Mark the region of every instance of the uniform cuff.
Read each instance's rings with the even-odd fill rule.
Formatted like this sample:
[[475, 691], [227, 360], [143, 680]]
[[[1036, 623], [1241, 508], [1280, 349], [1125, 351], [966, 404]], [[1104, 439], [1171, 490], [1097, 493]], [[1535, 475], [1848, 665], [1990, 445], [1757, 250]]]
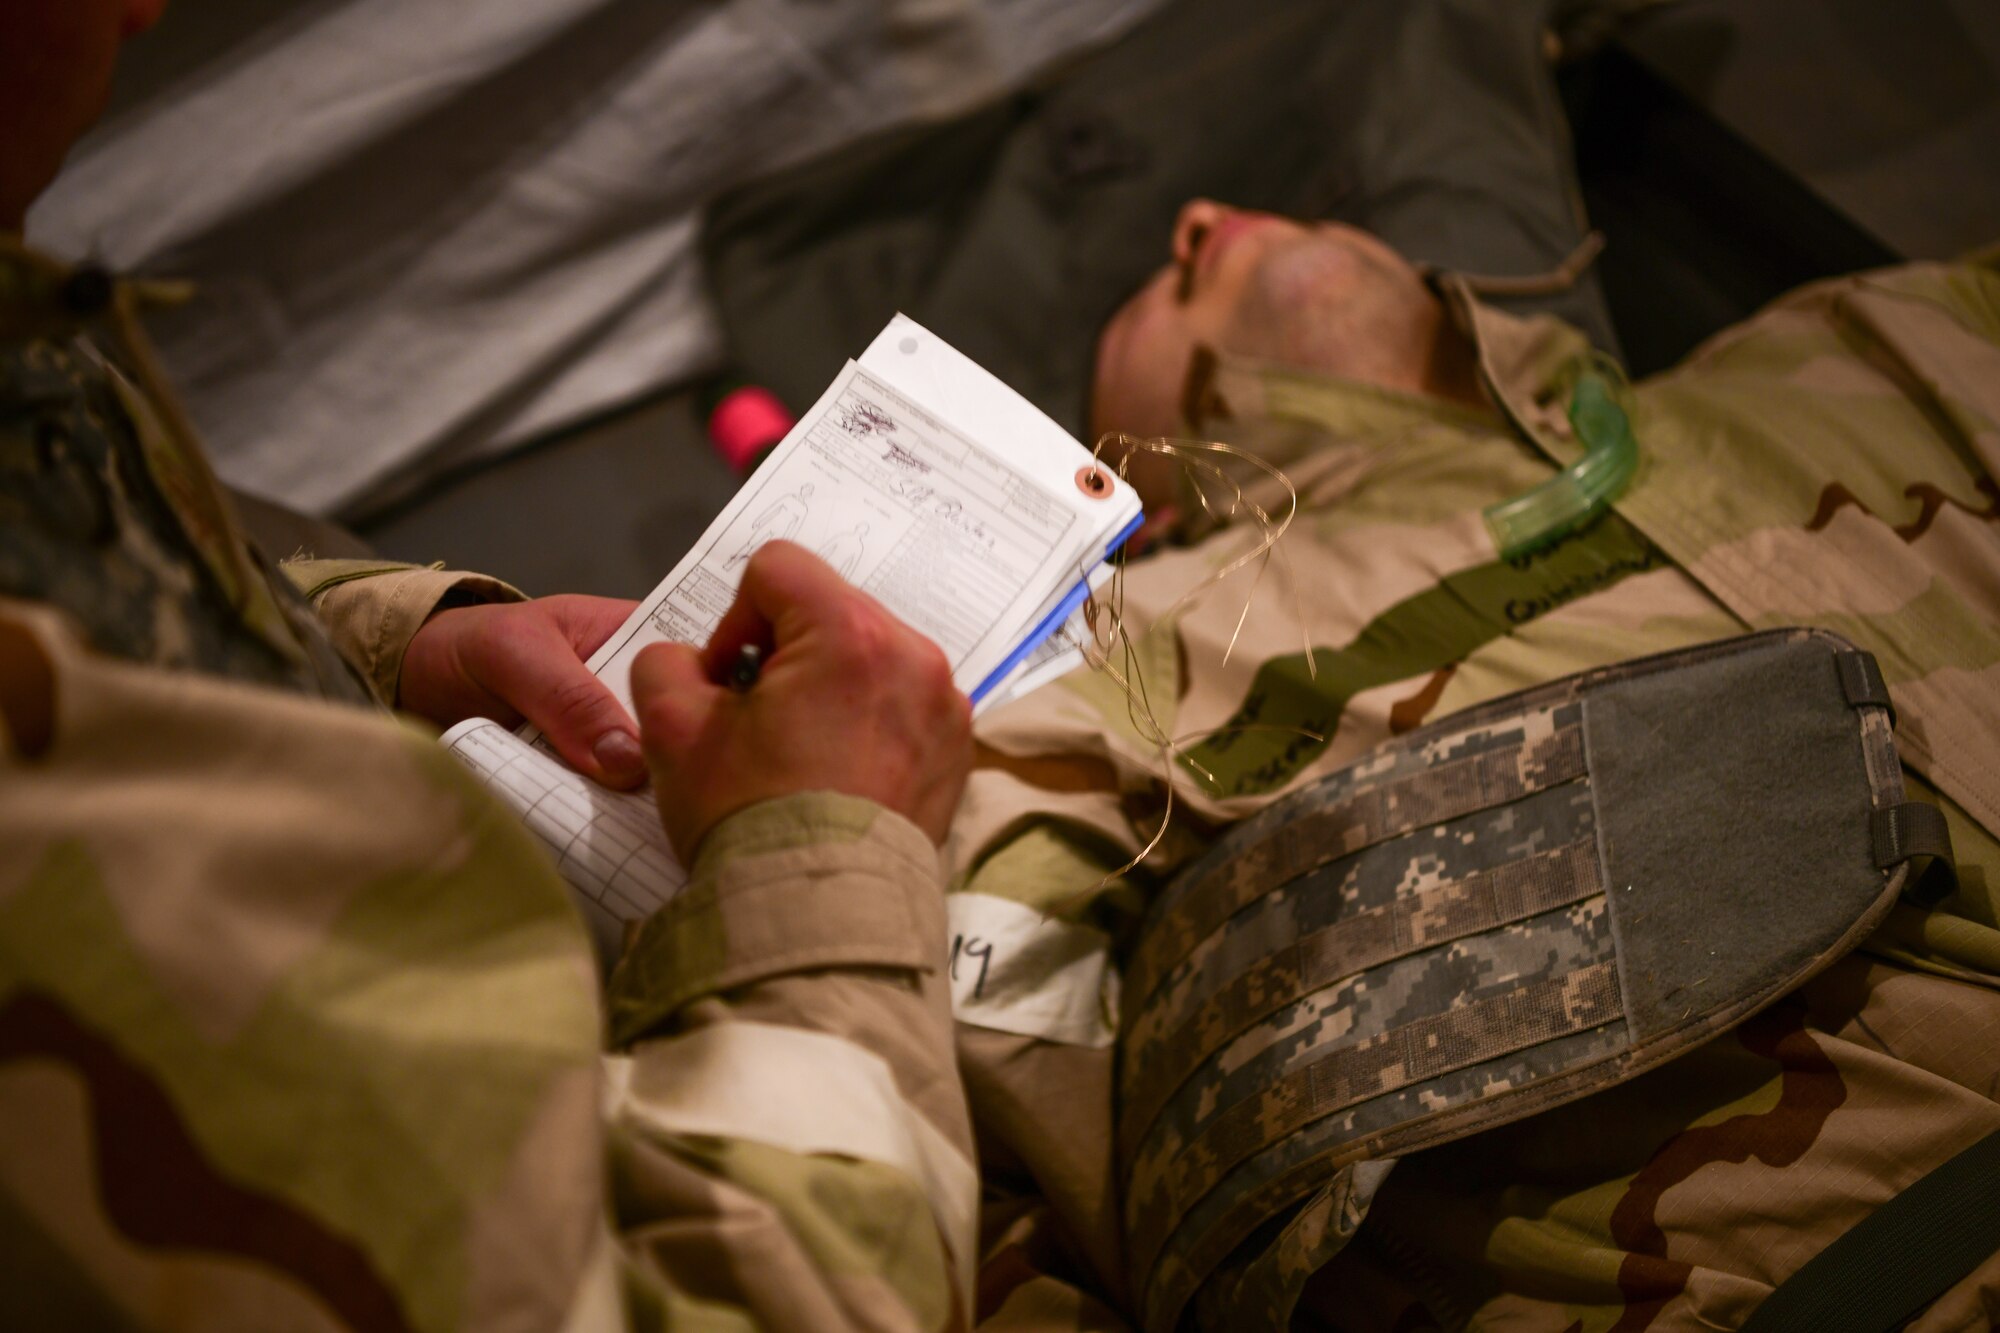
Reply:
[[468, 572], [379, 561], [347, 560], [299, 560], [281, 566], [298, 590], [311, 601], [342, 652], [362, 671], [385, 704], [394, 705], [405, 652], [412, 638], [448, 594], [466, 603], [522, 601], [525, 595], [502, 581]]
[[704, 840], [688, 888], [643, 924], [615, 970], [607, 996], [612, 1043], [621, 1047], [667, 1023], [678, 1010], [698, 998], [789, 973], [828, 968], [881, 968], [933, 973], [944, 965], [945, 939], [942, 883], [937, 850], [916, 825], [872, 802], [837, 793], [817, 792], [779, 798], [747, 808], [719, 824]]

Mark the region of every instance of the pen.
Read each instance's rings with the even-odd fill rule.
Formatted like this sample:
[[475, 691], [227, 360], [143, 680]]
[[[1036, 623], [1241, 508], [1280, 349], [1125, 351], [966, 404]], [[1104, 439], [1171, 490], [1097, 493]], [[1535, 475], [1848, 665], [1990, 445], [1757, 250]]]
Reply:
[[756, 682], [760, 674], [763, 653], [757, 644], [746, 643], [740, 647], [734, 661], [728, 669], [726, 683], [731, 690], [740, 693], [747, 692]]

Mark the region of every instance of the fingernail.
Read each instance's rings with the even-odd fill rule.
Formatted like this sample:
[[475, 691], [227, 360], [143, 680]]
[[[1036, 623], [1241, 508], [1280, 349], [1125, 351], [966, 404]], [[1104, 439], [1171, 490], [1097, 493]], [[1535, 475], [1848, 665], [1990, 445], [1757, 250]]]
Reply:
[[605, 733], [593, 747], [593, 755], [607, 777], [624, 779], [636, 776], [643, 771], [644, 762], [639, 742], [630, 732], [613, 730]]

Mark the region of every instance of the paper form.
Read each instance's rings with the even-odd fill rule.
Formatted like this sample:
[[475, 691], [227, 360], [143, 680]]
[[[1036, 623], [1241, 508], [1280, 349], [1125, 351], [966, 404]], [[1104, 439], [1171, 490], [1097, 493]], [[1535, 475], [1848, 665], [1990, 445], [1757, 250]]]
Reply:
[[[1016, 695], [1068, 670], [1081, 653], [1071, 644], [1045, 644], [1016, 667], [1010, 662], [1034, 630], [1061, 614], [1082, 577], [1107, 578], [1106, 545], [1137, 524], [1138, 500], [1121, 479], [1085, 491], [1077, 479], [1091, 457], [1054, 423], [982, 368], [900, 315], [840, 375], [745, 484], [695, 546], [587, 663], [629, 711], [631, 662], [653, 642], [705, 643], [731, 604], [752, 554], [767, 542], [786, 539], [807, 548], [945, 651], [960, 689], [970, 693], [1006, 663], [1009, 679], [985, 697]], [[646, 917], [685, 887], [686, 877], [667, 841], [650, 794], [611, 791], [575, 773], [530, 727], [516, 733], [476, 719], [447, 731], [443, 742], [521, 814], [573, 888], [605, 959], [618, 956], [622, 923]], [[946, 407], [1004, 453], [973, 440], [921, 403]], [[1073, 616], [1072, 636], [1089, 630]]]
[[1009, 654], [1049, 589], [1102, 556], [1089, 548], [1103, 533], [1080, 512], [1087, 499], [1062, 494], [1069, 477], [1036, 478], [973, 442], [874, 374], [851, 361], [813, 409], [752, 477], [697, 545], [588, 664], [630, 708], [630, 661], [652, 641], [704, 643], [732, 600], [750, 555], [765, 542], [784, 538], [818, 552], [856, 584], [944, 650], [961, 688], [969, 691]]
[[[861, 368], [916, 401], [947, 412], [950, 419], [976, 431], [980, 439], [1004, 445], [1008, 461], [1022, 474], [1054, 481], [1067, 496], [1071, 476], [1088, 455], [1068, 432], [986, 369], [907, 316], [898, 313], [858, 358]], [[1109, 537], [1139, 511], [1137, 499], [1122, 480], [1112, 478], [1112, 490], [1096, 498], [1073, 497]]]
[[595, 783], [491, 720], [475, 718], [455, 725], [440, 741], [507, 801], [546, 848], [572, 889], [597, 939], [612, 946], [604, 956], [616, 957], [622, 922], [643, 919], [671, 899], [686, 884], [686, 875], [667, 845], [650, 792], [619, 792]]
[[[1059, 628], [1032, 651], [975, 709], [975, 716], [1028, 694], [1084, 665], [1086, 658], [1085, 645], [1095, 641], [1087, 602], [1071, 613]], [[1088, 579], [1093, 595], [1101, 590], [1116, 571], [1110, 563], [1103, 563], [1091, 572]]]

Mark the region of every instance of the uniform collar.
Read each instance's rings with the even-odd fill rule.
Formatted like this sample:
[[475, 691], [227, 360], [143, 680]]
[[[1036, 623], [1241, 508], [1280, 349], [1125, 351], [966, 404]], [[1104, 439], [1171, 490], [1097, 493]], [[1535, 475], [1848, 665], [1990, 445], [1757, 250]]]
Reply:
[[1491, 431], [1502, 423], [1495, 411], [1396, 390], [1351, 379], [1201, 348], [1192, 359], [1183, 404], [1184, 413], [1195, 435], [1225, 433], [1231, 426], [1257, 434], [1284, 435], [1299, 427], [1361, 443], [1397, 435], [1412, 427], [1432, 425]]

